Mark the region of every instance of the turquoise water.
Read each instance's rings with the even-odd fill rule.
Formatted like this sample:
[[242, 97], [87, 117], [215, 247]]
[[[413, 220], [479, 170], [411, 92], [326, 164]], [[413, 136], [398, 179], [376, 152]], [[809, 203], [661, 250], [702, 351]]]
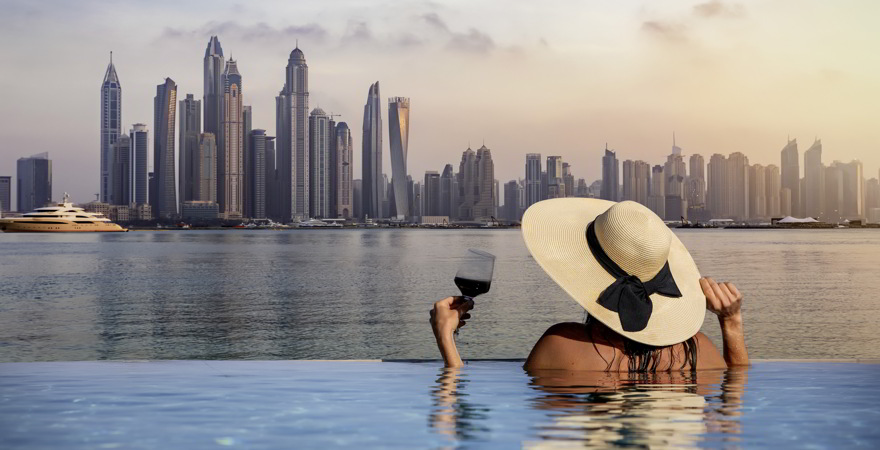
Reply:
[[[457, 292], [452, 279], [467, 247], [483, 248], [498, 256], [491, 292], [478, 298], [472, 319], [459, 337], [462, 354], [470, 358], [524, 358], [540, 335], [553, 323], [583, 320], [583, 310], [553, 283], [529, 256], [518, 230], [447, 230], [383, 229], [376, 230], [214, 231], [154, 231], [96, 234], [0, 234], [0, 361], [118, 360], [123, 359], [424, 359], [438, 356], [427, 320], [431, 302]], [[703, 274], [735, 282], [746, 296], [744, 307], [747, 342], [753, 358], [880, 358], [880, 303], [875, 282], [880, 269], [880, 230], [679, 230], [678, 235], [690, 249]], [[719, 343], [718, 325], [709, 317], [702, 330]]]
[[0, 447], [5, 448], [301, 448], [354, 447], [417, 448], [462, 446], [507, 448], [572, 446], [606, 448], [610, 446], [876, 448], [880, 443], [880, 391], [876, 387], [880, 364], [757, 362], [749, 370], [706, 372], [628, 379], [601, 373], [523, 373], [520, 362], [476, 361], [458, 371], [441, 370], [439, 362], [197, 361], [167, 361], [163, 362], [0, 363]]

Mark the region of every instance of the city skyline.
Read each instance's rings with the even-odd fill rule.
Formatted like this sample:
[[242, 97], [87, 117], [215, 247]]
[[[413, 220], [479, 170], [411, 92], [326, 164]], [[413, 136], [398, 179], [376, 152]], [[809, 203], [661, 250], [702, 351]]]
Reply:
[[[167, 76], [177, 81], [181, 92], [201, 97], [202, 73], [192, 61], [210, 36], [219, 34], [228, 53], [237, 57], [240, 70], [248, 75], [248, 101], [254, 108], [254, 124], [272, 136], [278, 71], [297, 38], [311, 58], [314, 105], [341, 115], [350, 123], [361, 123], [361, 93], [370, 82], [380, 80], [387, 95], [406, 95], [417, 102], [419, 117], [411, 126], [409, 172], [419, 179], [425, 170], [437, 170], [470, 142], [486, 139], [492, 146], [499, 179], [509, 179], [520, 172], [522, 155], [532, 152], [561, 153], [577, 174], [591, 181], [599, 176], [594, 151], [608, 141], [613, 148], [646, 161], [665, 155], [672, 129], [683, 147], [705, 155], [743, 151], [754, 163], [775, 164], [779, 145], [789, 134], [805, 141], [819, 135], [825, 145], [825, 160], [861, 158], [869, 175], [880, 163], [877, 132], [872, 130], [868, 99], [877, 91], [878, 65], [861, 57], [877, 40], [863, 38], [876, 5], [866, 2], [838, 6], [800, 3], [788, 8], [753, 2], [673, 2], [655, 7], [629, 1], [616, 5], [545, 8], [517, 33], [510, 28], [533, 12], [523, 3], [513, 3], [504, 20], [487, 20], [491, 13], [479, 4], [397, 5], [393, 18], [384, 18], [366, 5], [342, 2], [332, 9], [310, 2], [243, 7], [230, 4], [161, 6], [129, 4], [130, 18], [87, 1], [76, 5], [10, 3], [3, 32], [29, 44], [5, 50], [17, 63], [1, 76], [22, 86], [2, 108], [4, 120], [0, 134], [7, 143], [0, 151], [0, 168], [12, 167], [26, 145], [34, 151], [51, 150], [58, 167], [56, 185], [82, 202], [93, 198], [100, 168], [94, 164], [98, 144], [95, 80], [105, 68], [110, 50], [125, 90], [123, 133], [133, 123], [149, 121], [153, 86]], [[52, 64], [65, 66], [66, 97], [49, 111], [31, 106], [49, 101], [49, 93], [40, 89], [52, 72], [44, 54], [54, 54]], [[80, 38], [76, 30], [82, 21], [102, 24], [102, 39]], [[38, 133], [37, 123], [51, 123], [58, 133]], [[777, 38], [787, 32], [798, 34], [797, 45]], [[78, 45], [77, 51], [61, 51], [74, 38]], [[528, 80], [534, 88], [511, 95]], [[360, 173], [360, 158], [355, 158], [354, 174]], [[466, 67], [460, 74], [447, 67]]]

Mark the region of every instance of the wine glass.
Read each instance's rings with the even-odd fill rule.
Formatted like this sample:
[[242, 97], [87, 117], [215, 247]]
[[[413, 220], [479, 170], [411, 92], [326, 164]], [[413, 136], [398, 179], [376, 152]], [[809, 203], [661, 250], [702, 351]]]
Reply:
[[[461, 292], [465, 300], [471, 300], [475, 297], [489, 291], [491, 284], [494, 268], [495, 256], [487, 252], [475, 249], [468, 249], [463, 261], [459, 267], [454, 279], [454, 282]], [[454, 333], [458, 335], [458, 328]]]

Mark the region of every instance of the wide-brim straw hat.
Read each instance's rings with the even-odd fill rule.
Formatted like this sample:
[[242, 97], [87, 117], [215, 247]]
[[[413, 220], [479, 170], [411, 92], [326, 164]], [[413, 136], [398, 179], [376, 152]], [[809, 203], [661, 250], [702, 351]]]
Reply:
[[[700, 273], [693, 259], [683, 244], [655, 213], [641, 204], [630, 201], [618, 203], [604, 200], [583, 198], [562, 198], [542, 201], [534, 204], [526, 211], [522, 220], [522, 231], [526, 245], [534, 258], [546, 273], [593, 317], [621, 335], [634, 341], [654, 346], [666, 346], [682, 342], [694, 336], [703, 324], [706, 308], [706, 300], [699, 283]], [[601, 294], [619, 279], [604, 268], [588, 245], [587, 228], [595, 221], [593, 228], [603, 251], [621, 269], [645, 283], [657, 276], [667, 263], [681, 297], [672, 297], [657, 293], [649, 295], [652, 308], [646, 326], [638, 331], [625, 331], [618, 314], [597, 302]]]

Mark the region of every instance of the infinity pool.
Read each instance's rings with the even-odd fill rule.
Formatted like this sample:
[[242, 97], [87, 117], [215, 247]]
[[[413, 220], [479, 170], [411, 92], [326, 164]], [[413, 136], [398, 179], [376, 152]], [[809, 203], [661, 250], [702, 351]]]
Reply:
[[475, 361], [459, 371], [444, 371], [437, 362], [324, 361], [159, 361], [153, 362], [69, 362], [0, 364], [0, 448], [132, 448], [277, 447], [320, 448], [344, 446], [412, 448], [462, 446], [476, 447], [641, 446], [876, 448], [880, 445], [880, 364], [808, 362], [757, 362], [748, 370], [666, 375], [632, 379], [608, 374], [552, 372], [525, 374], [519, 361]]

